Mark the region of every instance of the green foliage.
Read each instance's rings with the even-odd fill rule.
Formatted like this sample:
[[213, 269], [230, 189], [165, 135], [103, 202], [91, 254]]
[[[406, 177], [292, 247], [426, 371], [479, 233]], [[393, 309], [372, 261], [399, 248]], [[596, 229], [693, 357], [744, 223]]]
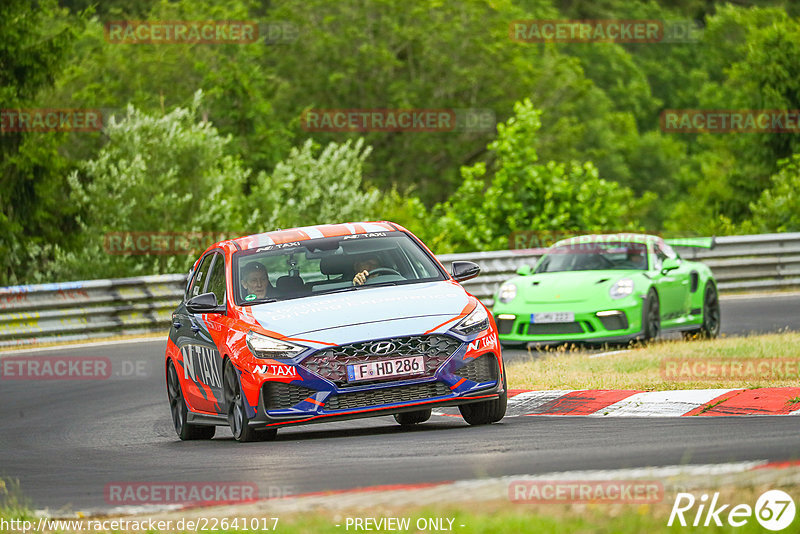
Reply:
[[[96, 108], [125, 117], [97, 133], [0, 133], [0, 285], [89, 277], [177, 271], [193, 257], [110, 257], [102, 251], [102, 234], [111, 231], [187, 231], [254, 232], [279, 227], [356, 219], [393, 219], [423, 237], [436, 252], [506, 247], [508, 232], [527, 229], [590, 230], [641, 228], [680, 235], [717, 234], [796, 228], [796, 154], [800, 154], [800, 136], [793, 134], [672, 134], [660, 130], [659, 113], [665, 109], [800, 109], [800, 7], [783, 0], [746, 0], [729, 3], [700, 0], [578, 2], [563, 0], [372, 1], [146, 0], [92, 2], [85, 0], [5, 0], [0, 7], [0, 108]], [[299, 121], [304, 110], [312, 109], [428, 108], [489, 109], [497, 116], [498, 131], [406, 132], [307, 132]], [[508, 38], [508, 22], [523, 19], [633, 19], [681, 20], [698, 26], [696, 43], [520, 43]], [[243, 44], [116, 44], [105, 39], [104, 22], [122, 20], [252, 20], [262, 25], [278, 23], [295, 28], [294, 40]]]
[[292, 149], [288, 157], [277, 165], [270, 176], [259, 174], [248, 201], [250, 212], [247, 223], [249, 232], [259, 232], [280, 227], [284, 228], [317, 224], [363, 220], [375, 210], [379, 195], [378, 190], [362, 191], [362, 165], [372, 149], [366, 147], [363, 138], [354, 142], [348, 141], [342, 144], [330, 143], [320, 152], [311, 140], [307, 140], [301, 147]]
[[515, 115], [504, 124], [498, 125], [498, 138], [487, 146], [493, 157], [493, 175], [485, 182], [488, 167], [482, 162], [461, 169], [463, 183], [449, 201], [439, 207], [442, 216], [438, 223], [439, 233], [430, 237], [431, 244], [437, 252], [499, 249], [507, 247], [509, 233], [521, 230], [575, 230], [584, 231], [621, 230], [635, 227], [633, 208], [637, 204], [630, 190], [616, 183], [602, 180], [592, 162], [553, 162], [539, 163], [535, 146], [541, 124], [540, 115], [529, 99], [515, 105]]
[[[72, 164], [60, 149], [67, 138], [66, 134], [50, 133], [1, 132], [0, 137], [0, 285], [19, 283], [29, 279], [26, 274], [32, 272], [48, 257], [54, 242], [65, 240], [63, 233], [71, 228], [70, 218], [71, 208], [61, 201], [67, 190], [63, 177]], [[80, 32], [83, 20], [80, 16], [69, 15], [52, 0], [39, 1], [35, 10], [27, 0], [7, 0], [0, 3], [0, 81], [0, 110], [35, 107], [35, 96], [54, 81], [68, 56], [75, 36]]]
[[70, 175], [71, 199], [80, 210], [81, 243], [77, 250], [61, 252], [53, 269], [57, 274], [84, 277], [118, 277], [183, 271], [194, 261], [194, 257], [167, 255], [113, 255], [104, 250], [105, 234], [117, 232], [236, 232], [242, 229], [244, 221], [244, 200], [243, 187], [249, 173], [230, 149], [230, 138], [221, 136], [209, 122], [197, 119], [202, 100], [198, 91], [191, 108], [178, 108], [160, 117], [149, 115], [130, 106], [122, 119], [111, 118], [106, 127], [108, 141], [96, 158], [82, 164], [79, 172]]
[[795, 232], [800, 231], [800, 154], [795, 154], [792, 158], [779, 161], [779, 172], [771, 177], [771, 185], [769, 189], [764, 190], [758, 200], [751, 204], [753, 215], [753, 223], [758, 231], [771, 232]]

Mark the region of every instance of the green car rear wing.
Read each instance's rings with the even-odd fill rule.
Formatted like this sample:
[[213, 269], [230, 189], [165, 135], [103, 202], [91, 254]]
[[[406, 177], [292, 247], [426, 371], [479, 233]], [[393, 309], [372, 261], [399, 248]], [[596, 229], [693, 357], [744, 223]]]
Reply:
[[664, 242], [669, 245], [675, 247], [689, 247], [713, 249], [715, 246], [715, 236], [710, 237], [682, 238], [668, 239], [664, 239]]

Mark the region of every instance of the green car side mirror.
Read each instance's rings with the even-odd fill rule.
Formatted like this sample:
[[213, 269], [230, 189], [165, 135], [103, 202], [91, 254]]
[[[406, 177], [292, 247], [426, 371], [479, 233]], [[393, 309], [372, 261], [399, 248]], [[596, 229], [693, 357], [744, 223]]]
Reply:
[[670, 271], [679, 268], [680, 264], [680, 260], [676, 258], [668, 258], [663, 261], [661, 272], [665, 274]]
[[517, 269], [516, 273], [520, 275], [525, 276], [532, 274], [532, 271], [531, 266], [526, 264], [522, 266]]

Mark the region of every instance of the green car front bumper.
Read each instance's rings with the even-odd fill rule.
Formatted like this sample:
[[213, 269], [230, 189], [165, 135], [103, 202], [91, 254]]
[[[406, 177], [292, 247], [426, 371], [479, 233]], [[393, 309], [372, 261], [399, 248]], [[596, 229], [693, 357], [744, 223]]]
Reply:
[[[540, 344], [570, 342], [609, 343], [625, 342], [643, 336], [643, 313], [646, 296], [631, 296], [617, 301], [610, 301], [602, 308], [584, 303], [557, 303], [518, 305], [505, 305], [499, 302], [494, 305], [493, 312], [498, 328], [500, 341], [505, 344]], [[538, 323], [532, 320], [534, 314], [566, 312], [574, 315], [573, 320], [566, 322], [544, 322]]]

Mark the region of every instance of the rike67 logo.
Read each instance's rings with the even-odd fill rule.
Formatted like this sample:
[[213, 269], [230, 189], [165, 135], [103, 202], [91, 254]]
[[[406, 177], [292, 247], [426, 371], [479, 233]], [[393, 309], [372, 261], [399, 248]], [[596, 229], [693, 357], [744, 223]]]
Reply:
[[698, 500], [691, 493], [678, 493], [668, 520], [667, 526], [671, 526], [676, 522], [682, 526], [712, 526], [722, 526], [726, 523], [733, 527], [740, 527], [745, 525], [755, 516], [756, 521], [764, 528], [771, 531], [781, 531], [792, 525], [796, 512], [795, 504], [791, 496], [781, 490], [769, 490], [761, 495], [757, 500], [754, 508], [747, 504], [739, 504], [735, 505], [719, 503], [719, 493], [714, 493], [710, 502], [707, 494], [702, 494]]

